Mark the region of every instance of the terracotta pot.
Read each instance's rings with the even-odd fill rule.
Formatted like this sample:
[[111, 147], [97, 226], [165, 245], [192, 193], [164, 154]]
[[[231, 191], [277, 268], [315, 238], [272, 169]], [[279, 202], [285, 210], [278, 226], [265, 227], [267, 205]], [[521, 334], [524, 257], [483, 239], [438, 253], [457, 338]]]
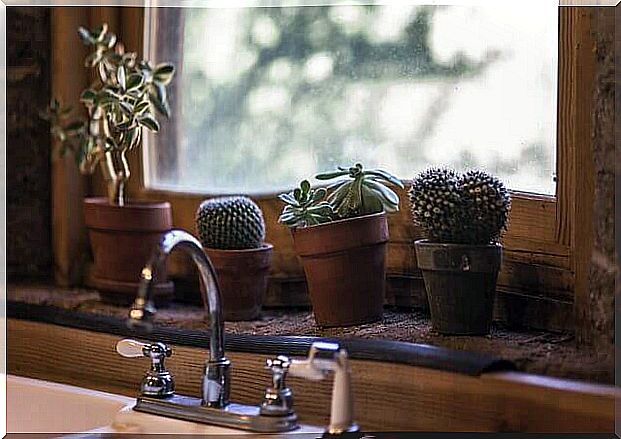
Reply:
[[389, 235], [385, 213], [379, 213], [360, 217], [336, 221], [325, 224], [292, 230], [295, 249], [303, 264], [316, 322], [321, 327], [347, 326], [366, 323], [380, 320], [382, 316], [385, 290], [385, 263], [386, 245]]
[[461, 335], [481, 335], [488, 334], [491, 326], [497, 278], [501, 262], [502, 248], [501, 244], [476, 246], [469, 245], [433, 243], [426, 240], [417, 240], [415, 244], [418, 265], [422, 272], [429, 302], [433, 328], [442, 334]]
[[[254, 320], [260, 315], [263, 298], [267, 289], [269, 271], [271, 264], [273, 246], [265, 243], [261, 248], [255, 249], [233, 250], [223, 250], [206, 248], [205, 250], [216, 272], [221, 293], [224, 318], [229, 321]], [[204, 288], [201, 282], [201, 289]]]
[[[141, 271], [157, 244], [162, 233], [172, 229], [171, 205], [167, 202], [155, 203], [132, 202], [123, 206], [111, 205], [106, 198], [85, 198], [84, 203], [85, 222], [89, 232], [89, 236], [94, 259], [94, 271], [92, 281], [93, 286], [99, 290], [104, 300], [120, 304], [128, 304], [134, 299], [137, 291]], [[164, 273], [154, 281], [154, 298], [160, 305], [168, 302], [173, 296], [173, 283], [167, 280]]]

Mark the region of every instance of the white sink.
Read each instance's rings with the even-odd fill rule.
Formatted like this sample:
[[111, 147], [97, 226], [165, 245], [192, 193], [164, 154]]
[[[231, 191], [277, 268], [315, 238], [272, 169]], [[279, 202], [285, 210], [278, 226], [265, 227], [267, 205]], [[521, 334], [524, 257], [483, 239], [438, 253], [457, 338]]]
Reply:
[[121, 409], [134, 403], [133, 398], [110, 394], [77, 387], [11, 375], [7, 375], [7, 432], [12, 433], [63, 433], [82, 432], [110, 424]]
[[[115, 433], [172, 434], [244, 435], [250, 432], [167, 418], [133, 411], [134, 398], [111, 394], [88, 389], [39, 380], [7, 375], [7, 432], [12, 433]], [[324, 431], [319, 427], [303, 425], [292, 432], [297, 439], [315, 438]], [[269, 434], [270, 439], [285, 435]]]

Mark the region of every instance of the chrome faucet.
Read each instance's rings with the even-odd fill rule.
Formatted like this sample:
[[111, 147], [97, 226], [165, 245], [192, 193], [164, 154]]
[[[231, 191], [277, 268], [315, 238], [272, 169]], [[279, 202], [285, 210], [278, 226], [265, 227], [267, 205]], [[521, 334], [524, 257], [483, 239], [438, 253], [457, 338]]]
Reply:
[[202, 380], [202, 405], [217, 408], [222, 408], [228, 405], [230, 392], [230, 362], [224, 355], [224, 324], [220, 293], [216, 275], [211, 263], [198, 240], [190, 234], [181, 230], [173, 230], [164, 234], [146, 266], [142, 269], [138, 293], [129, 313], [130, 325], [145, 325], [149, 328], [153, 317], [156, 311], [152, 298], [152, 284], [160, 272], [165, 269], [165, 262], [169, 254], [176, 248], [184, 250], [189, 254], [198, 268], [201, 279], [205, 288], [201, 290], [202, 302], [210, 321], [210, 338], [209, 357], [205, 364], [205, 368]]
[[297, 416], [293, 408], [293, 394], [284, 382], [287, 374], [314, 380], [323, 379], [330, 370], [335, 372], [331, 420], [328, 433], [335, 434], [358, 431], [358, 427], [352, 420], [353, 411], [347, 354], [338, 344], [317, 342], [312, 344], [308, 360], [292, 360], [283, 355], [267, 360], [266, 367], [272, 374], [271, 386], [266, 387], [262, 402], [257, 407], [229, 402], [230, 388], [230, 361], [224, 356], [224, 326], [220, 292], [214, 269], [199, 241], [189, 233], [181, 230], [172, 230], [162, 235], [159, 243], [147, 264], [142, 270], [138, 293], [130, 310], [128, 324], [132, 327], [138, 326], [150, 332], [156, 309], [152, 297], [152, 283], [165, 268], [166, 259], [173, 250], [178, 248], [189, 253], [198, 268], [204, 287], [201, 293], [204, 308], [209, 315], [211, 328], [209, 354], [202, 379], [201, 398], [179, 395], [174, 392], [174, 378], [164, 366], [164, 358], [172, 356], [172, 350], [163, 343], [142, 343], [135, 340], [125, 339], [118, 342], [116, 348], [119, 354], [127, 358], [148, 357], [151, 361], [151, 368], [143, 378], [134, 410], [142, 412], [191, 421], [265, 433], [274, 433], [290, 431], [298, 428]]

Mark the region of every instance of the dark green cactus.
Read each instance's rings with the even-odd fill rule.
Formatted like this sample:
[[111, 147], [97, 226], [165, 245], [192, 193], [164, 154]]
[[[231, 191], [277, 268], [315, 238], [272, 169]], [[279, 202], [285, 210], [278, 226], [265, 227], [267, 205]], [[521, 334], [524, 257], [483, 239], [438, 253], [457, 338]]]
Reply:
[[468, 237], [468, 242], [483, 243], [497, 242], [506, 226], [510, 205], [510, 197], [503, 183], [496, 177], [485, 172], [475, 170], [467, 172], [461, 176], [460, 182], [462, 205], [462, 226], [464, 235]]
[[411, 210], [415, 224], [423, 229], [431, 240], [438, 242], [483, 245], [497, 242], [506, 226], [510, 205], [510, 197], [502, 182], [497, 178], [482, 171], [470, 171], [460, 176], [451, 170], [438, 168], [431, 168], [421, 173], [414, 179], [409, 194]]
[[233, 196], [208, 199], [202, 202], [196, 213], [196, 224], [199, 238], [205, 248], [232, 250], [260, 248], [265, 240], [265, 225], [262, 211], [250, 198], [242, 196]]

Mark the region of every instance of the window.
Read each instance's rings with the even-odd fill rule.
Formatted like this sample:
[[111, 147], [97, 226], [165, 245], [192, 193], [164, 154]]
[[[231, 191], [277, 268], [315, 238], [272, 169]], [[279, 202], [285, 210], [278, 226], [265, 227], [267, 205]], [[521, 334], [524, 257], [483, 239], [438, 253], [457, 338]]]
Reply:
[[272, 194], [294, 186], [298, 181], [317, 172], [359, 161], [370, 167], [384, 167], [406, 180], [429, 165], [446, 165], [459, 169], [481, 167], [500, 176], [511, 189], [555, 196], [557, 91], [558, 7], [547, 1], [535, 9], [521, 5], [431, 6], [408, 4], [328, 6], [247, 7], [157, 10], [150, 22], [148, 41], [156, 59], [174, 61], [180, 69], [172, 90], [173, 117], [159, 135], [150, 138], [145, 153], [145, 183], [148, 188], [211, 194], [237, 193]]

